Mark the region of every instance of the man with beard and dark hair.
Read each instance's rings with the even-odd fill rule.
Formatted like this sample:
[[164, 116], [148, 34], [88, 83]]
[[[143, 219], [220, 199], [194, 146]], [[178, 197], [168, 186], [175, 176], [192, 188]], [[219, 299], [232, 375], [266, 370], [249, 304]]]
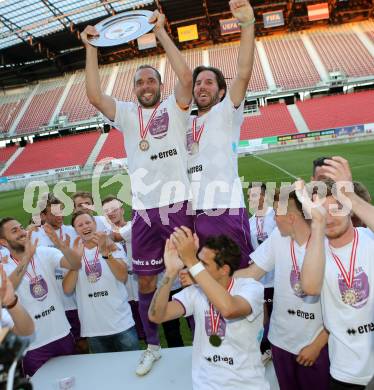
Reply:
[[57, 267], [69, 269], [80, 269], [81, 263], [77, 240], [75, 244], [75, 249], [70, 249], [66, 243], [62, 242], [57, 235], [54, 239], [58, 244], [59, 249], [38, 246], [38, 240], [31, 242], [31, 233], [26, 231], [17, 220], [11, 217], [7, 217], [0, 220], [0, 244], [6, 247], [10, 253], [9, 259], [4, 265], [4, 269], [17, 292], [21, 302], [34, 320], [35, 326], [35, 338], [23, 360], [23, 368], [25, 375], [31, 376], [47, 361], [53, 357], [74, 353], [74, 339], [70, 331], [70, 325], [66, 317], [60, 290], [55, 277], [55, 271]]
[[238, 57], [237, 74], [228, 90], [222, 72], [218, 69], [211, 67], [200, 66], [195, 69], [193, 75], [193, 97], [198, 109], [197, 116], [191, 116], [187, 136], [187, 147], [189, 152], [188, 169], [193, 197], [193, 208], [196, 212], [195, 221], [195, 230], [203, 245], [207, 236], [224, 234], [230, 237], [239, 245], [242, 255], [241, 267], [247, 267], [252, 248], [250, 237], [249, 218], [245, 206], [241, 183], [238, 175], [237, 150], [243, 116], [244, 101], [253, 66], [254, 50], [254, 28], [255, 20], [253, 10], [247, 0], [231, 0], [229, 4], [233, 17], [237, 18], [241, 27], [241, 39]]
[[133, 270], [139, 277], [139, 310], [146, 335], [148, 347], [144, 353], [136, 370], [137, 375], [144, 375], [150, 371], [154, 362], [160, 358], [160, 343], [157, 325], [149, 321], [147, 313], [157, 284], [157, 275], [164, 270], [163, 253], [165, 240], [173, 231], [173, 227], [183, 225], [193, 227], [192, 217], [188, 211], [188, 201], [191, 197], [187, 169], [187, 152], [185, 146], [185, 138], [192, 96], [192, 73], [185, 60], [165, 31], [165, 16], [155, 11], [149, 21], [155, 24], [154, 32], [164, 49], [172, 67], [178, 78], [173, 94], [161, 102], [162, 83], [160, 75], [157, 70], [148, 65], [140, 66], [135, 73], [133, 91], [139, 103], [117, 101], [101, 91], [96, 48], [90, 45], [88, 37], [98, 35], [96, 29], [91, 26], [86, 27], [81, 36], [86, 49], [86, 87], [88, 99], [113, 125], [124, 133], [128, 158], [128, 169], [131, 181], [133, 218], [132, 227]]
[[[317, 198], [312, 202], [300, 186], [299, 196], [306, 208], [312, 216], [311, 233], [301, 272], [301, 282], [303, 290], [309, 295], [321, 295], [322, 310], [325, 326], [329, 333], [330, 390], [363, 390], [374, 374], [374, 296], [373, 292], [374, 278], [374, 240], [364, 232], [365, 228], [354, 228], [351, 218], [352, 212], [371, 229], [374, 230], [374, 207], [358, 196], [354, 191], [351, 172], [348, 162], [340, 156], [325, 160], [321, 173], [334, 182], [326, 181], [327, 194], [322, 205], [322, 199]], [[329, 241], [326, 245], [325, 238]]]

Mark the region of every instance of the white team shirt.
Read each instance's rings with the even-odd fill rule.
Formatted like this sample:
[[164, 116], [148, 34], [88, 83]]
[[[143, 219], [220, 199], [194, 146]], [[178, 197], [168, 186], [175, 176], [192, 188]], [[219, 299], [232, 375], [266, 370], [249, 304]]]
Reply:
[[[111, 124], [121, 130], [124, 136], [128, 158], [128, 167], [133, 197], [132, 202], [132, 209], [139, 210], [161, 207], [191, 199], [190, 188], [187, 172], [186, 132], [189, 116], [189, 110], [184, 111], [179, 108], [174, 95], [170, 95], [166, 100], [162, 101], [153, 120], [150, 124], [149, 130], [145, 139], [149, 142], [149, 148], [146, 152], [139, 149], [139, 143], [141, 139], [138, 112], [138, 105], [132, 102], [123, 102], [116, 101], [116, 113], [114, 122], [106, 119]], [[154, 109], [142, 108], [144, 128], [146, 127]]]
[[[250, 256], [253, 261], [262, 269], [268, 272], [274, 270], [274, 287], [273, 310], [270, 321], [270, 327], [268, 337], [271, 343], [293, 354], [299, 354], [300, 350], [311, 343], [319, 334], [323, 328], [320, 298], [311, 296], [300, 297], [296, 295], [291, 284], [296, 283], [290, 248], [291, 237], [282, 237], [278, 228], [275, 228], [267, 240], [256, 249]], [[300, 272], [305, 253], [305, 245], [301, 246], [294, 242], [295, 254]]]
[[[76, 289], [78, 312], [81, 324], [81, 337], [87, 337], [104, 336], [119, 333], [128, 329], [134, 325], [131, 309], [128, 300], [127, 292], [124, 284], [116, 279], [109, 267], [106, 260], [99, 253], [99, 279], [94, 283], [90, 283], [87, 278], [85, 262], [82, 257], [82, 267], [79, 271]], [[95, 258], [96, 248], [90, 249], [85, 248], [86, 258], [91, 266]], [[113, 252], [113, 257], [117, 259], [122, 259], [125, 263], [125, 254], [122, 248], [118, 248], [117, 252]]]
[[[250, 231], [251, 243], [254, 250], [259, 246], [259, 241], [265, 241], [269, 236], [276, 226], [275, 217], [275, 213], [272, 207], [268, 207], [264, 216], [262, 217], [257, 217], [254, 215], [249, 219]], [[269, 288], [274, 287], [274, 270], [266, 273], [264, 277], [260, 281], [264, 286], [265, 288]]]
[[132, 272], [132, 256], [131, 235], [131, 231], [132, 227], [131, 222], [127, 222], [126, 225], [120, 228], [119, 232], [124, 241], [119, 244], [126, 247], [126, 262], [128, 269], [128, 279], [125, 285], [127, 290], [128, 296], [129, 301], [139, 301], [138, 292], [138, 276]]
[[189, 286], [173, 296], [173, 299], [178, 301], [185, 307], [185, 316], [193, 315], [195, 322], [195, 331], [193, 344], [192, 365], [192, 374], [193, 390], [221, 390], [224, 384], [225, 390], [249, 389], [254, 390], [268, 390], [269, 386], [265, 378], [265, 370], [261, 362], [259, 345], [257, 337], [263, 325], [263, 286], [252, 279], [243, 278], [234, 280], [231, 295], [241, 296], [252, 306], [252, 312], [249, 316], [230, 320], [221, 318], [219, 329], [219, 335], [224, 336], [221, 346], [215, 347], [209, 343], [209, 337], [211, 333], [209, 303], [207, 298], [202, 289], [198, 285]]
[[[55, 269], [60, 266], [60, 262], [64, 255], [58, 249], [38, 246], [34, 255], [34, 260], [36, 275], [41, 275], [47, 284], [48, 292], [45, 298], [41, 301], [33, 297], [30, 290], [30, 281], [26, 274], [24, 276], [17, 289], [17, 293], [23, 305], [34, 321], [35, 327], [35, 340], [29, 345], [29, 350], [35, 349], [62, 338], [68, 335], [70, 331], [70, 325], [65, 315], [65, 311], [62, 300], [60, 289], [55, 277]], [[8, 276], [16, 269], [17, 265], [11, 258], [4, 266], [4, 270]], [[35, 276], [30, 262], [26, 271], [34, 277]]]
[[9, 313], [6, 309], [3, 308], [1, 311], [0, 326], [1, 330], [3, 328], [9, 328], [10, 330], [14, 327], [14, 323]]
[[[362, 385], [366, 385], [374, 374], [374, 295], [373, 291], [374, 283], [374, 241], [366, 233], [364, 228], [357, 228], [358, 234], [358, 244], [353, 285], [357, 294], [357, 303], [352, 306], [343, 302], [342, 297], [347, 287], [334, 260], [328, 247], [326, 249], [326, 262], [324, 282], [321, 294], [323, 313], [326, 328], [330, 333], [329, 340], [330, 372], [333, 377], [340, 381]], [[349, 271], [349, 263], [352, 247], [352, 243], [341, 248], [332, 248], [333, 253], [339, 257], [345, 269]]]
[[[63, 268], [57, 267], [56, 269], [55, 276], [59, 286], [65, 309], [65, 311], [76, 310], [77, 308], [75, 293], [69, 294], [65, 294], [63, 290], [62, 284], [64, 276], [69, 271]], [[39, 227], [37, 231], [33, 231], [31, 237], [33, 242], [38, 238], [38, 246], [42, 246], [55, 248], [54, 244], [49, 238], [42, 227]], [[70, 236], [70, 246], [72, 247], [75, 239], [77, 235], [74, 228], [72, 226], [62, 225], [60, 229], [55, 230], [57, 236], [63, 240], [66, 240], [66, 235]]]
[[0, 264], [2, 260], [2, 259], [8, 257], [9, 259], [9, 250], [7, 248], [0, 245]]
[[191, 147], [193, 142], [192, 129], [194, 117], [190, 118], [187, 134], [187, 147], [189, 152], [188, 163], [188, 170], [193, 196], [193, 210], [207, 210], [217, 208], [240, 208], [245, 206], [241, 183], [238, 174], [237, 150], [240, 136], [240, 129], [243, 119], [243, 102], [236, 110], [227, 92], [224, 99], [203, 116], [197, 118], [196, 130], [199, 131], [204, 124], [204, 128], [199, 143], [199, 151], [193, 155]]

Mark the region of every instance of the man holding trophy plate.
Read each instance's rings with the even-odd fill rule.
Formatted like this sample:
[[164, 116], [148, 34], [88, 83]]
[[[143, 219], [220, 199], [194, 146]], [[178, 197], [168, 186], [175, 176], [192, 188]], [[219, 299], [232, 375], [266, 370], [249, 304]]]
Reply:
[[[136, 370], [137, 375], [144, 375], [151, 370], [153, 363], [161, 357], [157, 325], [149, 321], [147, 313], [154, 293], [156, 289], [157, 277], [164, 269], [163, 252], [165, 241], [173, 231], [174, 227], [182, 225], [192, 228], [192, 217], [189, 212], [190, 186], [187, 174], [187, 155], [185, 140], [192, 98], [192, 73], [185, 60], [164, 29], [165, 16], [155, 10], [146, 23], [154, 24], [153, 31], [164, 49], [172, 67], [178, 78], [173, 94], [162, 102], [161, 95], [163, 88], [160, 73], [150, 65], [141, 65], [135, 73], [133, 91], [137, 98], [138, 103], [118, 101], [102, 92], [100, 84], [97, 49], [94, 45], [107, 46], [118, 44], [137, 38], [136, 31], [140, 18], [134, 16], [135, 11], [131, 11], [131, 23], [127, 27], [121, 22], [127, 13], [112, 18], [121, 19], [118, 26], [107, 20], [99, 23], [98, 29], [90, 25], [82, 32], [81, 37], [86, 49], [86, 88], [89, 101], [117, 128], [125, 135], [128, 158], [128, 169], [131, 180], [133, 217], [132, 222], [133, 271], [139, 276], [139, 310], [147, 340], [148, 348], [144, 353]], [[138, 30], [143, 34], [150, 29], [140, 26]]]

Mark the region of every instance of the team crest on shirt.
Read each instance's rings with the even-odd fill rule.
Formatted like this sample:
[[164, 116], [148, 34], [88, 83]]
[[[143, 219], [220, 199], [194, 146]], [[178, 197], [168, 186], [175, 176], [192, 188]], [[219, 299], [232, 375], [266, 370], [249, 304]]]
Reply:
[[338, 284], [341, 297], [344, 303], [349, 305], [357, 309], [362, 308], [366, 304], [368, 300], [370, 287], [368, 277], [362, 268], [363, 267], [358, 267], [355, 271], [355, 276], [351, 288], [348, 287], [342, 275], [338, 275]]
[[93, 274], [98, 281], [102, 275], [102, 267], [100, 261], [99, 261], [95, 264], [92, 262], [89, 263], [90, 268], [89, 270], [86, 263], [85, 266], [85, 272], [87, 276], [88, 277]]
[[166, 108], [165, 108], [158, 111], [158, 115], [154, 118], [150, 124], [149, 131], [152, 136], [157, 139], [161, 139], [165, 137], [167, 133], [169, 124], [169, 116], [167, 111]]
[[297, 297], [302, 298], [306, 297], [306, 295], [302, 289], [301, 284], [300, 277], [300, 273], [295, 271], [292, 267], [290, 275], [290, 284], [292, 289], [294, 293]]
[[[205, 328], [207, 336], [210, 336], [215, 333], [213, 333], [213, 326], [209, 310], [204, 311], [205, 319]], [[225, 336], [226, 330], [226, 322], [225, 320], [221, 315], [220, 318], [218, 329], [216, 333], [219, 336], [223, 338]]]

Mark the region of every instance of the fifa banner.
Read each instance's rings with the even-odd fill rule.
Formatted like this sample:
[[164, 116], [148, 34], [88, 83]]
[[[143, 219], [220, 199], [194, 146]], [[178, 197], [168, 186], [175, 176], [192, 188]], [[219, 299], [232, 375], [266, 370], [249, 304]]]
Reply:
[[142, 36], [137, 39], [138, 47], [139, 50], [143, 50], [153, 48], [157, 46], [156, 39], [156, 37], [154, 33], [149, 33]]
[[308, 5], [307, 7], [308, 11], [308, 20], [311, 21], [321, 20], [325, 19], [329, 19], [329, 12], [328, 3], [321, 3], [319, 4]]
[[238, 19], [234, 18], [229, 18], [231, 19], [225, 19], [219, 20], [220, 26], [221, 35], [227, 35], [237, 33], [241, 32], [240, 31], [240, 27], [238, 23]]
[[270, 28], [284, 25], [284, 21], [283, 12], [282, 10], [277, 10], [279, 11], [274, 11], [265, 13], [263, 14], [263, 18], [264, 28]]
[[198, 39], [198, 34], [197, 25], [195, 24], [193, 25], [191, 25], [180, 27], [177, 28], [179, 42], [182, 42], [194, 40]]

